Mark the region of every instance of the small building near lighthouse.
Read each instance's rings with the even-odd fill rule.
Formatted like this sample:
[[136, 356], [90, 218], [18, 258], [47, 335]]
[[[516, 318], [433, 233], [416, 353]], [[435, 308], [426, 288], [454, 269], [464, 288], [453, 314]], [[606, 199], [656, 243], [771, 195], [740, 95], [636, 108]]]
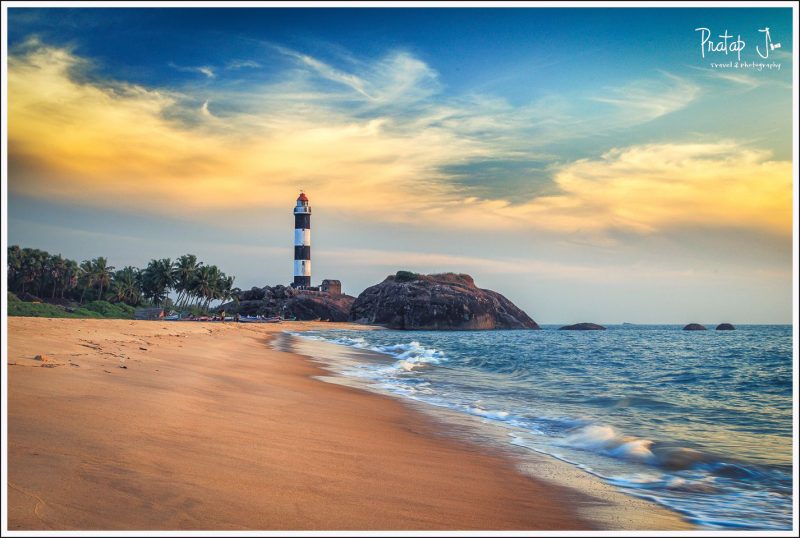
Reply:
[[328, 293], [330, 295], [341, 295], [341, 283], [339, 280], [329, 279], [324, 279], [320, 287], [320, 291]]

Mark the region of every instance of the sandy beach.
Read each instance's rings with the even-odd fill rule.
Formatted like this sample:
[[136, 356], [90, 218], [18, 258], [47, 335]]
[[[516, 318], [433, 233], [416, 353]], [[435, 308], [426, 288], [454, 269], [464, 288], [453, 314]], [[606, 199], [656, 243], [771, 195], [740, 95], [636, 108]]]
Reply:
[[[129, 529], [134, 530], [183, 529], [248, 530], [449, 529], [581, 530], [610, 528], [689, 529], [677, 516], [652, 504], [618, 495], [599, 498], [592, 492], [559, 485], [520, 472], [511, 455], [444, 436], [434, 419], [394, 399], [314, 378], [328, 374], [304, 356], [271, 348], [268, 340], [281, 331], [344, 327], [349, 324], [301, 322], [273, 325], [19, 318], [8, 319], [8, 530]], [[615, 517], [591, 516], [599, 504]]]

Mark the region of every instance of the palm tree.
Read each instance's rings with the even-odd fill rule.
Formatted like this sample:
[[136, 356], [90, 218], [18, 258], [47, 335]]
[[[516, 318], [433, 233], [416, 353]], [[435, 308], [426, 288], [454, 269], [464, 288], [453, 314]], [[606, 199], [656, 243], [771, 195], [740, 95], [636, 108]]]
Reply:
[[90, 288], [94, 287], [95, 281], [93, 262], [89, 260], [84, 260], [80, 265], [79, 270], [80, 268], [79, 278], [82, 283], [83, 287], [80, 300], [80, 303], [83, 304], [86, 291]]
[[227, 277], [224, 273], [220, 273], [220, 278], [218, 282], [218, 288], [219, 292], [217, 298], [221, 300], [223, 303], [227, 301], [232, 298], [232, 291], [233, 287], [234, 277]]
[[194, 306], [198, 303], [201, 296], [199, 290], [201, 277], [201, 273], [204, 269], [204, 265], [201, 261], [196, 268], [187, 287], [187, 291], [185, 293], [183, 301], [183, 306]]
[[71, 289], [77, 287], [80, 273], [80, 268], [75, 260], [66, 260], [66, 264], [60, 296], [62, 300], [66, 289]]
[[33, 275], [34, 281], [37, 285], [37, 296], [41, 297], [43, 295], [45, 282], [48, 271], [49, 255], [47, 252], [37, 249], [33, 249], [33, 255], [32, 266], [35, 270]]
[[41, 295], [41, 277], [43, 273], [45, 264], [44, 257], [45, 253], [39, 249], [24, 248], [21, 252], [21, 268], [20, 268], [22, 280], [22, 293], [25, 294], [25, 285], [29, 283], [34, 285], [38, 283], [39, 293]]
[[207, 311], [207, 305], [214, 297], [219, 278], [219, 269], [215, 266], [200, 266], [195, 273], [191, 288], [193, 294], [196, 298], [198, 303], [203, 305], [203, 309]]
[[142, 290], [145, 297], [151, 300], [157, 305], [161, 305], [167, 297], [169, 290], [174, 286], [173, 268], [172, 261], [168, 258], [159, 260], [153, 259], [144, 270], [142, 276]]
[[21, 278], [22, 270], [22, 252], [19, 246], [15, 245], [7, 248], [7, 276], [8, 288], [17, 291], [17, 280]]
[[182, 302], [188, 299], [191, 284], [194, 274], [198, 267], [197, 259], [195, 255], [185, 254], [178, 259], [173, 266], [173, 281], [175, 289], [178, 293], [175, 305], [182, 306]]
[[92, 265], [95, 282], [99, 287], [98, 296], [98, 300], [102, 300], [103, 296], [103, 288], [109, 286], [110, 286], [113, 276], [114, 266], [107, 266], [107, 260], [103, 257], [98, 257], [93, 260]]
[[[229, 291], [229, 298], [233, 300], [235, 309], [238, 311], [240, 304], [241, 299], [242, 291], [239, 287], [231, 287]], [[231, 286], [232, 286], [234, 278], [235, 277], [231, 277]]]
[[223, 284], [224, 274], [215, 266], [211, 266], [212, 271], [210, 276], [211, 280], [211, 286], [206, 298], [205, 307], [206, 311], [209, 307], [211, 302], [220, 298], [221, 294], [221, 285]]
[[66, 275], [67, 265], [67, 261], [59, 253], [58, 255], [50, 257], [48, 267], [49, 265], [49, 275], [52, 282], [52, 286], [51, 299], [55, 297], [57, 284], [63, 281]]
[[138, 305], [141, 301], [141, 290], [139, 270], [133, 266], [128, 266], [115, 273], [113, 283], [114, 299], [120, 302], [124, 302], [133, 306]]

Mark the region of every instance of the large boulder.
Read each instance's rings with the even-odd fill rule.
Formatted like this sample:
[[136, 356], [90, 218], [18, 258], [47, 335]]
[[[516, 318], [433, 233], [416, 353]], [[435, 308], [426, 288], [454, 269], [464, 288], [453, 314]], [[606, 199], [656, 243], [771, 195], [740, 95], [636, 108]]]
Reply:
[[729, 323], [722, 323], [717, 326], [715, 330], [735, 330], [735, 326]]
[[229, 315], [236, 313], [246, 316], [280, 316], [288, 318], [294, 317], [301, 320], [348, 321], [350, 308], [355, 298], [346, 294], [331, 295], [327, 293], [301, 291], [289, 286], [278, 285], [273, 287], [256, 288], [243, 292], [239, 301], [234, 301], [221, 305], [217, 310], [223, 310]]
[[597, 324], [585, 322], [575, 324], [561, 327], [560, 326], [559, 330], [575, 330], [579, 331], [594, 330], [606, 330], [606, 327]]
[[502, 295], [493, 291], [478, 288], [469, 275], [452, 273], [428, 275], [400, 271], [396, 274], [388, 276], [384, 281], [365, 290], [354, 301], [350, 311], [350, 319], [363, 323], [383, 325], [393, 329], [420, 330], [528, 329], [540, 329], [536, 322]]
[[299, 320], [311, 320], [334, 321], [339, 322], [348, 321], [350, 310], [355, 298], [348, 295], [316, 295], [299, 294], [284, 301], [282, 315], [285, 317], [295, 317]]

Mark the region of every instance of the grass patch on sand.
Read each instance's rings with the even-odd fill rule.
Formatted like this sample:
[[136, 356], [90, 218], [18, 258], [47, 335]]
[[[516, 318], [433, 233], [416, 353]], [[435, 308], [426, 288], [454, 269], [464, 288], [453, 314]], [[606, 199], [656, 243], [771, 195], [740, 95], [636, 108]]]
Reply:
[[69, 309], [63, 306], [37, 302], [26, 302], [21, 300], [14, 294], [10, 292], [7, 294], [8, 300], [8, 316], [33, 317], [64, 318], [127, 319], [132, 319], [135, 309], [129, 305], [121, 304], [113, 304], [106, 301], [93, 301], [81, 307]]

